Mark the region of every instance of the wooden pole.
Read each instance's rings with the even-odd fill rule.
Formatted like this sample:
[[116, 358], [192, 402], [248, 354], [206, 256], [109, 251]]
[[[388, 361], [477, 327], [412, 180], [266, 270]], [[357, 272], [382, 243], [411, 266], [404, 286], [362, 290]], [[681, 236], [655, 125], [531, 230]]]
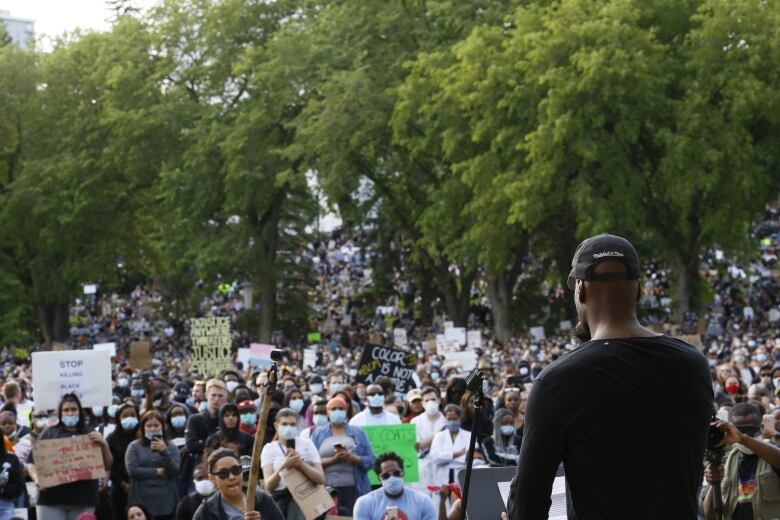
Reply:
[[246, 495], [245, 511], [249, 512], [254, 511], [256, 490], [259, 473], [260, 459], [273, 393], [277, 383], [277, 366], [274, 362], [268, 370], [268, 378], [266, 384], [266, 392], [262, 401], [261, 414], [257, 426], [254, 442]]

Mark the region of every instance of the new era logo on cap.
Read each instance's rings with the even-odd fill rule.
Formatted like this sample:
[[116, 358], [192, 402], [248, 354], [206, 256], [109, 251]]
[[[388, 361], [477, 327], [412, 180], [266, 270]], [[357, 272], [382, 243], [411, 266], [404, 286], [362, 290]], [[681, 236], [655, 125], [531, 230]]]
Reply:
[[[639, 261], [635, 249], [625, 238], [608, 234], [601, 234], [584, 240], [579, 246], [572, 261], [572, 269], [568, 278], [567, 284], [572, 290], [577, 279], [589, 281], [606, 281], [635, 280], [639, 279]], [[618, 261], [626, 266], [626, 273], [607, 273], [599, 274], [593, 273], [593, 269], [599, 264], [609, 260]]]

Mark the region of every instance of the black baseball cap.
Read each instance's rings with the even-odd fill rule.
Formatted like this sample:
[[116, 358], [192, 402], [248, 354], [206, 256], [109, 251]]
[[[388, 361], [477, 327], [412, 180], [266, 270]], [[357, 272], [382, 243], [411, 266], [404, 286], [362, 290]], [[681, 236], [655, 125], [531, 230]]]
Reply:
[[[576, 278], [587, 281], [609, 281], [638, 280], [640, 272], [638, 256], [633, 246], [624, 238], [604, 233], [586, 239], [578, 246], [572, 261], [572, 269], [568, 277], [567, 284], [570, 289], [574, 290]], [[595, 267], [604, 261], [619, 261], [626, 266], [626, 272], [604, 273], [592, 273]]]

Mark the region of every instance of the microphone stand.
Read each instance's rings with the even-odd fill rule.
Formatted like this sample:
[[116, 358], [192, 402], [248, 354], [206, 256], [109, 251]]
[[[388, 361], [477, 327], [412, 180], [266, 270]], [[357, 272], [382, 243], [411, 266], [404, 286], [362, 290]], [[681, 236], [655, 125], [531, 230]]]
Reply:
[[460, 513], [460, 520], [465, 520], [466, 516], [466, 509], [468, 501], [470, 481], [474, 453], [477, 434], [477, 429], [478, 423], [484, 404], [484, 395], [481, 382], [481, 372], [480, 377], [479, 385], [475, 392], [474, 403], [475, 411], [472, 423], [472, 427], [470, 441], [466, 461], [466, 470], [462, 492], [461, 508]]

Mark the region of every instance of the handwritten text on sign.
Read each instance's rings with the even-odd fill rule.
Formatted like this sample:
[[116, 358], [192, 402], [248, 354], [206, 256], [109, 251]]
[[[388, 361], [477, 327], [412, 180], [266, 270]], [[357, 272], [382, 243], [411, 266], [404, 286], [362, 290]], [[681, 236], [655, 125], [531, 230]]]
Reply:
[[229, 317], [212, 317], [210, 318], [199, 318], [190, 320], [190, 334], [192, 342], [191, 370], [192, 374], [215, 375], [221, 371], [229, 368], [231, 361], [231, 334]]
[[393, 381], [395, 392], [404, 393], [416, 386], [415, 373], [417, 358], [415, 354], [409, 353], [393, 348], [369, 344], [364, 349], [357, 375], [357, 381], [366, 384], [371, 384], [380, 376], [387, 376]]
[[56, 409], [61, 396], [70, 393], [76, 393], [84, 407], [111, 405], [111, 357], [108, 351], [82, 350], [78, 351], [32, 352], [33, 386], [35, 390], [35, 403], [37, 409]]
[[[418, 468], [418, 454], [415, 448], [416, 436], [416, 426], [412, 424], [401, 424], [398, 425], [366, 426], [362, 427], [371, 445], [375, 455], [391, 451], [397, 453], [404, 462], [404, 482], [411, 483], [419, 481]], [[369, 475], [372, 484], [379, 485], [379, 480], [372, 470]]]
[[101, 448], [85, 435], [78, 435], [73, 437], [35, 441], [33, 451], [39, 486], [46, 488], [82, 480], [92, 480], [106, 477]]

